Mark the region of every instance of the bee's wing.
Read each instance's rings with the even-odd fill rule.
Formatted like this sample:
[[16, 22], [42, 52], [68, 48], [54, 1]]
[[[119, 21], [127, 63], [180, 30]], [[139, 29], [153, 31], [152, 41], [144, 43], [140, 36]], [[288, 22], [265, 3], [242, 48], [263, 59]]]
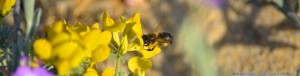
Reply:
[[169, 18], [165, 17], [160, 21], [159, 26], [158, 24], [154, 30], [154, 33], [158, 33], [157, 32], [160, 27], [161, 26], [166, 25], [168, 21], [168, 19]]

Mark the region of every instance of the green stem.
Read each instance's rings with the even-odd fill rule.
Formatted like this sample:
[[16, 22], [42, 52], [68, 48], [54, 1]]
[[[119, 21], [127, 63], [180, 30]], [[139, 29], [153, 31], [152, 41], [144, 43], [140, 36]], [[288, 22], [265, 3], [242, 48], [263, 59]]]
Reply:
[[117, 60], [115, 72], [115, 76], [119, 76], [120, 66], [121, 60], [121, 56], [119, 55], [117, 55]]

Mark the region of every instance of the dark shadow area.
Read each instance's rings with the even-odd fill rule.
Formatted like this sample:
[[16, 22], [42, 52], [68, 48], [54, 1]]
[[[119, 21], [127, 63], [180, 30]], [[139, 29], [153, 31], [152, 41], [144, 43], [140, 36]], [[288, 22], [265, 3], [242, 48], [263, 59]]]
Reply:
[[[272, 51], [276, 48], [283, 47], [287, 47], [295, 49], [299, 48], [296, 45], [288, 43], [278, 41], [270, 40], [269, 38], [273, 33], [273, 31], [277, 31], [282, 30], [287, 28], [291, 28], [297, 30], [299, 30], [299, 27], [293, 25], [296, 25], [291, 22], [291, 21], [287, 19], [281, 23], [277, 25], [274, 26], [276, 27], [266, 27], [263, 25], [255, 25], [255, 21], [259, 12], [261, 12], [261, 8], [267, 5], [271, 5], [276, 8], [279, 7], [273, 4], [275, 3], [269, 2], [264, 3], [260, 3], [253, 1], [255, 2], [249, 2], [244, 4], [252, 6], [250, 14], [244, 14], [235, 9], [228, 3], [226, 3], [226, 8], [222, 8], [224, 16], [224, 19], [226, 22], [227, 31], [225, 35], [215, 46], [218, 49], [222, 46], [226, 44], [233, 44], [252, 45], [258, 45], [262, 46], [267, 47]], [[243, 18], [236, 21], [231, 21], [230, 22], [228, 14], [229, 16], [228, 10], [232, 10], [236, 13], [238, 14], [239, 18]]]

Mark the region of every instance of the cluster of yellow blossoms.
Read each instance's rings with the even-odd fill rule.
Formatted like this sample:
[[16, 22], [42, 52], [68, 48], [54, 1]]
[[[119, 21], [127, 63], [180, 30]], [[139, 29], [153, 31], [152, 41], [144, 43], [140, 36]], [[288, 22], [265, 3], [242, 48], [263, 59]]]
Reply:
[[84, 58], [91, 58], [92, 63], [93, 62], [100, 62], [108, 58], [110, 53], [110, 49], [108, 45], [110, 41], [111, 37], [111, 33], [107, 31], [101, 31], [99, 28], [99, 24], [95, 24], [90, 27], [89, 26], [78, 23], [75, 25], [68, 24], [64, 21], [59, 21], [50, 26], [45, 27], [46, 37], [45, 39], [40, 39], [36, 40], [33, 46], [36, 54], [37, 54], [37, 56], [45, 61], [55, 65], [57, 67], [59, 75], [60, 74], [68, 74], [71, 69], [74, 68], [78, 67]]
[[[34, 52], [37, 57], [43, 61], [43, 64], [51, 64], [55, 65], [58, 71], [58, 75], [69, 75], [73, 74], [72, 69], [79, 67], [83, 61], [88, 59], [90, 64], [88, 68], [84, 70], [84, 76], [98, 76], [99, 74], [93, 66], [98, 62], [102, 62], [108, 58], [112, 49], [117, 56], [117, 60], [116, 71], [114, 71], [114, 68], [108, 68], [99, 75], [104, 76], [108, 76], [119, 75], [119, 69], [120, 61], [123, 57], [128, 51], [136, 51], [140, 52], [143, 56], [142, 57], [136, 56], [131, 58], [128, 62], [128, 69], [132, 72], [134, 76], [146, 76], [145, 71], [153, 66], [150, 58], [159, 53], [160, 53], [161, 49], [159, 47], [155, 47], [153, 51], [148, 51], [143, 48], [153, 48], [151, 47], [145, 46], [142, 37], [142, 28], [140, 20], [140, 15], [136, 14], [127, 20], [123, 17], [120, 17], [121, 21], [115, 23], [113, 19], [105, 12], [103, 15], [103, 19], [102, 24], [103, 28], [102, 30], [97, 22], [91, 26], [78, 23], [74, 25], [73, 24], [69, 24], [64, 21], [59, 21], [55, 22], [52, 26], [46, 26], [45, 31], [46, 37], [37, 39], [33, 45]], [[16, 0], [0, 0], [0, 19], [7, 15], [11, 10], [12, 6], [15, 4]], [[111, 47], [108, 45], [111, 44]]]
[[[64, 75], [72, 73], [71, 69], [78, 67], [83, 61], [85, 59], [90, 58], [90, 67], [86, 69], [84, 75], [89, 76], [97, 76], [98, 73], [93, 67], [96, 62], [101, 62], [108, 59], [111, 50], [114, 50], [114, 52], [118, 57], [118, 59], [123, 57], [128, 51], [139, 51], [144, 57], [132, 57], [128, 62], [128, 67], [135, 76], [145, 76], [145, 71], [152, 67], [152, 63], [149, 58], [157, 54], [161, 51], [159, 47], [155, 47], [153, 51], [144, 50], [144, 43], [142, 38], [143, 32], [142, 34], [142, 29], [140, 21], [140, 15], [136, 14], [127, 20], [123, 17], [120, 17], [121, 21], [116, 23], [111, 19], [109, 15], [105, 12], [103, 15], [103, 29], [100, 28], [98, 22], [91, 26], [85, 25], [78, 23], [76, 25], [68, 24], [64, 21], [58, 21], [51, 26], [46, 26], [45, 31], [46, 37], [44, 38], [38, 39], [35, 41], [33, 46], [35, 54], [46, 63], [53, 64], [57, 67], [58, 73], [60, 75]], [[115, 74], [114, 68], [108, 68], [99, 75], [106, 76], [110, 76], [114, 75], [119, 74], [117, 70]], [[109, 46], [110, 42], [112, 44], [110, 48]]]

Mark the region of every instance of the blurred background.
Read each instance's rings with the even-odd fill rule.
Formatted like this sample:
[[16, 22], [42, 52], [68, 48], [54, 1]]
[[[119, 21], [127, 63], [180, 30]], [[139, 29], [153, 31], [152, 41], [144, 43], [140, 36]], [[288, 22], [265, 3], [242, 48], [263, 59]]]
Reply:
[[[295, 76], [300, 65], [300, 32], [299, 23], [297, 23], [298, 16], [296, 15], [298, 11], [292, 9], [298, 9], [299, 7], [297, 0], [36, 0], [35, 7], [41, 7], [43, 11], [39, 31], [42, 32], [44, 26], [50, 25], [59, 20], [65, 20], [69, 23], [73, 24], [80, 22], [83, 24], [91, 25], [96, 22], [101, 23], [103, 11], [107, 11], [112, 18], [116, 21], [120, 21], [119, 16], [123, 16], [128, 18], [135, 13], [140, 13], [143, 30], [143, 34], [151, 33], [160, 22], [166, 23], [159, 27], [159, 32], [168, 32], [172, 34], [174, 38], [173, 45], [163, 48], [162, 52], [151, 59], [153, 63], [153, 68], [147, 71], [147, 76], [231, 76], [235, 73], [244, 73], [251, 72], [255, 74], [262, 73], [274, 73], [283, 72]], [[99, 70], [106, 67], [114, 67], [116, 62], [112, 57], [106, 61], [97, 65], [99, 66]], [[5, 17], [5, 24], [13, 25], [13, 18], [12, 13], [10, 15]], [[122, 70], [125, 71], [125, 74], [130, 74], [125, 64], [123, 64]], [[22, 26], [25, 31], [24, 14], [22, 14], [21, 18], [23, 20]], [[21, 7], [21, 14], [25, 10]], [[130, 56], [126, 56], [126, 60], [130, 58]], [[290, 1], [285, 3], [284, 1]]]

